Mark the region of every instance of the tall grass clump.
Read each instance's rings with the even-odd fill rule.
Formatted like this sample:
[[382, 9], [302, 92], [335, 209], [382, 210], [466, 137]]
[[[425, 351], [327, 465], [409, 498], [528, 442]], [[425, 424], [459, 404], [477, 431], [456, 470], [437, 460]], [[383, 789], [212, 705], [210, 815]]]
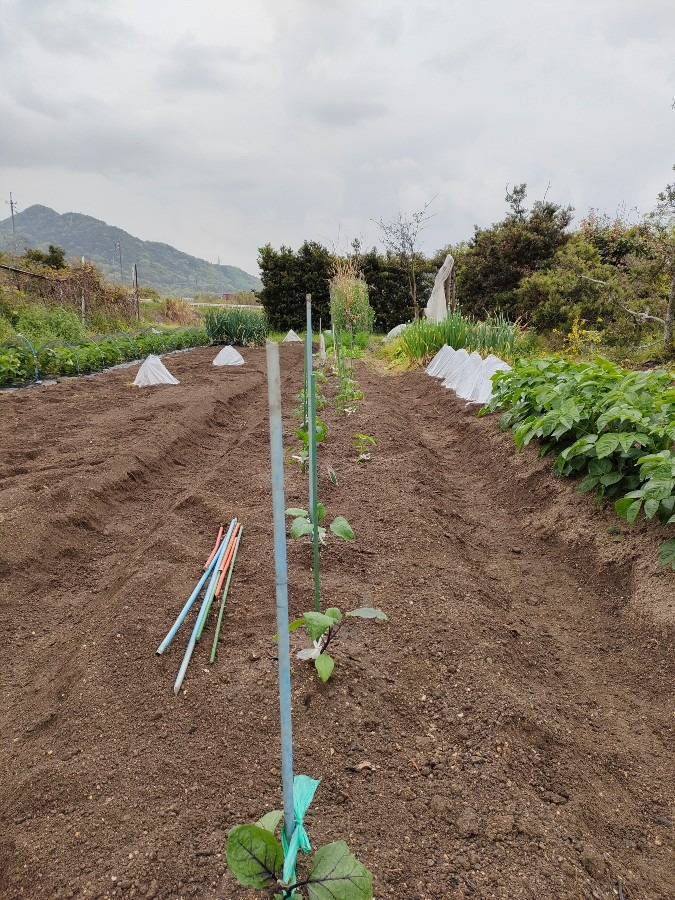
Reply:
[[501, 314], [491, 316], [480, 322], [476, 322], [458, 311], [449, 313], [440, 324], [423, 320], [412, 323], [399, 336], [399, 354], [409, 359], [422, 362], [432, 357], [443, 345], [447, 344], [455, 349], [465, 349], [471, 352], [476, 351], [485, 356], [492, 353], [503, 358], [513, 358], [519, 327]]
[[336, 332], [349, 332], [353, 334], [364, 332], [368, 334], [372, 332], [374, 312], [369, 303], [368, 287], [364, 279], [357, 271], [355, 260], [337, 258], [334, 263], [334, 274], [330, 281], [330, 304], [331, 322]]
[[245, 346], [264, 345], [269, 330], [267, 319], [264, 313], [250, 310], [236, 309], [210, 309], [204, 313], [204, 327], [212, 343], [232, 343]]

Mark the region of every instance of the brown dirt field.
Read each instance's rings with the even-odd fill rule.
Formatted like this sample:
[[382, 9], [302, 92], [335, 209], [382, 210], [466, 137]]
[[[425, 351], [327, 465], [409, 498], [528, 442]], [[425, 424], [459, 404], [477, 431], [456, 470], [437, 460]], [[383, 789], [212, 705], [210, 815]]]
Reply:
[[[331, 515], [346, 514], [357, 535], [352, 545], [333, 539], [322, 552], [324, 605], [381, 607], [389, 623], [353, 621], [338, 635], [332, 681], [321, 685], [309, 664], [293, 661], [295, 771], [323, 779], [305, 823], [315, 846], [341, 838], [374, 873], [376, 898], [675, 898], [673, 720], [674, 573], [656, 565], [659, 536], [652, 527], [633, 528], [616, 544], [606, 530], [619, 522], [551, 474], [549, 461], [515, 453], [512, 440], [419, 371], [387, 378], [360, 362], [357, 373], [367, 398], [351, 418], [326, 411], [330, 435], [320, 450], [320, 495]], [[132, 389], [135, 368], [0, 395], [2, 493], [0, 499], [1, 728], [0, 889], [1, 898], [250, 898], [224, 868], [227, 829], [281, 805], [268, 431], [264, 350], [246, 350], [243, 369], [215, 369], [210, 348], [168, 357], [180, 386]], [[208, 666], [213, 619], [192, 659], [181, 695], [174, 697], [172, 686], [189, 633], [185, 627], [162, 658], [154, 652], [199, 576], [219, 523], [237, 515], [245, 527], [216, 664]], [[312, 608], [311, 547], [288, 545], [291, 613]], [[303, 376], [300, 347], [281, 348], [287, 447], [293, 444], [291, 410]], [[350, 442], [356, 431], [373, 435], [378, 443], [370, 462], [358, 467]], [[305, 505], [305, 479], [294, 466], [286, 471], [286, 505]], [[337, 488], [327, 480], [327, 464], [338, 473]], [[293, 649], [307, 643], [296, 631]]]

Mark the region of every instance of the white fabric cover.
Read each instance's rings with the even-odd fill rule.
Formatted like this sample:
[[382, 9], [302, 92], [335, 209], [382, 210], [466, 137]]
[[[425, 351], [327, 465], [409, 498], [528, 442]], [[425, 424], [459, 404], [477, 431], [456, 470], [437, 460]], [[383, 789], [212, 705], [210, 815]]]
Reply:
[[401, 324], [396, 326], [392, 329], [390, 331], [386, 336], [385, 341], [387, 341], [399, 335], [407, 326], [407, 324]]
[[149, 386], [163, 384], [177, 384], [181, 383], [166, 369], [159, 356], [151, 354], [146, 359], [141, 366], [133, 383], [136, 386]]
[[468, 359], [469, 355], [466, 349], [462, 348], [457, 350], [450, 361], [444, 375], [443, 386], [447, 388], [452, 386], [449, 380], [453, 378], [456, 373], [461, 371]]
[[506, 363], [497, 357], [491, 354], [484, 361], [481, 373], [481, 380], [476, 384], [470, 401], [477, 403], [484, 404], [488, 403], [492, 396], [492, 391], [493, 385], [490, 377], [498, 371], [510, 371], [511, 367]]
[[224, 346], [214, 359], [212, 364], [216, 366], [234, 366], [243, 365], [245, 361], [241, 354], [232, 346]]
[[449, 347], [446, 343], [435, 355], [425, 370], [426, 374], [432, 376], [436, 375], [445, 358], [449, 355], [448, 350], [454, 352], [453, 348]]
[[325, 339], [323, 332], [319, 336], [319, 359], [322, 363], [326, 362], [327, 357]]
[[450, 348], [450, 352], [446, 353], [445, 357], [441, 361], [439, 367], [435, 373], [435, 377], [444, 380], [451, 369], [456, 356], [459, 351], [454, 350], [454, 348]]
[[448, 254], [443, 264], [436, 275], [434, 284], [429, 301], [425, 309], [426, 319], [435, 322], [441, 322], [447, 317], [447, 303], [445, 289], [445, 283], [450, 275], [454, 264], [454, 259], [451, 254]]
[[302, 342], [301, 338], [296, 334], [294, 330], [291, 329], [285, 337], [282, 342], [284, 343], [289, 342]]
[[474, 351], [469, 357], [460, 374], [453, 377], [452, 383], [448, 385], [461, 399], [469, 399], [470, 391], [475, 380], [482, 367], [483, 361], [479, 353]]

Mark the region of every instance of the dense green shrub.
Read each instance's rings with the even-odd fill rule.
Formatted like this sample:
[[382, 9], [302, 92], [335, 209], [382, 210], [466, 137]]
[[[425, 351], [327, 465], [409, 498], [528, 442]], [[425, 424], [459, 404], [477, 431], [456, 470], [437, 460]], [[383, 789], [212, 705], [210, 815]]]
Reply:
[[42, 305], [32, 304], [20, 307], [12, 317], [12, 322], [15, 332], [24, 334], [34, 343], [40, 343], [53, 339], [74, 340], [83, 336], [85, 330], [80, 318], [74, 311], [63, 307], [56, 307], [52, 308]]

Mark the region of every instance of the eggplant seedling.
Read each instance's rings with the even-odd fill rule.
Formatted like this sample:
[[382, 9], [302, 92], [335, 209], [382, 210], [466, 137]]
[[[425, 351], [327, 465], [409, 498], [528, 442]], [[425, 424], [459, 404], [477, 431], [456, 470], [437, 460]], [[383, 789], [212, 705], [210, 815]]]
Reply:
[[367, 448], [376, 446], [376, 440], [371, 436], [366, 434], [358, 433], [354, 435], [352, 442], [352, 446], [356, 449], [358, 454], [356, 460], [357, 464], [363, 462], [370, 460], [371, 454]]
[[[285, 514], [293, 518], [289, 534], [294, 541], [306, 535], [311, 537], [314, 531], [314, 527], [307, 510], [300, 508], [289, 508], [285, 510]], [[343, 516], [336, 516], [328, 527], [331, 532], [344, 540], [354, 540], [354, 533], [347, 519]], [[323, 503], [317, 503], [317, 510], [318, 522], [321, 523], [326, 518], [326, 509]], [[327, 529], [319, 524], [318, 533], [320, 543], [324, 546], [327, 533]]]
[[268, 898], [272, 891], [274, 900], [288, 900], [293, 897], [308, 897], [314, 900], [373, 900], [372, 873], [351, 853], [345, 841], [334, 841], [316, 850], [307, 871], [297, 876], [295, 870], [298, 849], [308, 854], [312, 848], [302, 821], [318, 782], [298, 774], [294, 781], [295, 806], [296, 818], [294, 835], [289, 844], [282, 844], [275, 835], [283, 815], [281, 810], [272, 810], [255, 823], [237, 825], [229, 831], [227, 842], [227, 864], [240, 885], [263, 891]]
[[388, 617], [380, 610], [369, 607], [362, 607], [342, 614], [338, 607], [330, 607], [324, 613], [316, 612], [307, 612], [289, 624], [289, 633], [304, 625], [313, 643], [313, 647], [302, 649], [296, 654], [299, 659], [306, 660], [313, 660], [320, 679], [325, 682], [330, 678], [334, 667], [334, 659], [326, 652], [328, 647], [348, 618], [376, 619], [382, 621], [387, 621]]

